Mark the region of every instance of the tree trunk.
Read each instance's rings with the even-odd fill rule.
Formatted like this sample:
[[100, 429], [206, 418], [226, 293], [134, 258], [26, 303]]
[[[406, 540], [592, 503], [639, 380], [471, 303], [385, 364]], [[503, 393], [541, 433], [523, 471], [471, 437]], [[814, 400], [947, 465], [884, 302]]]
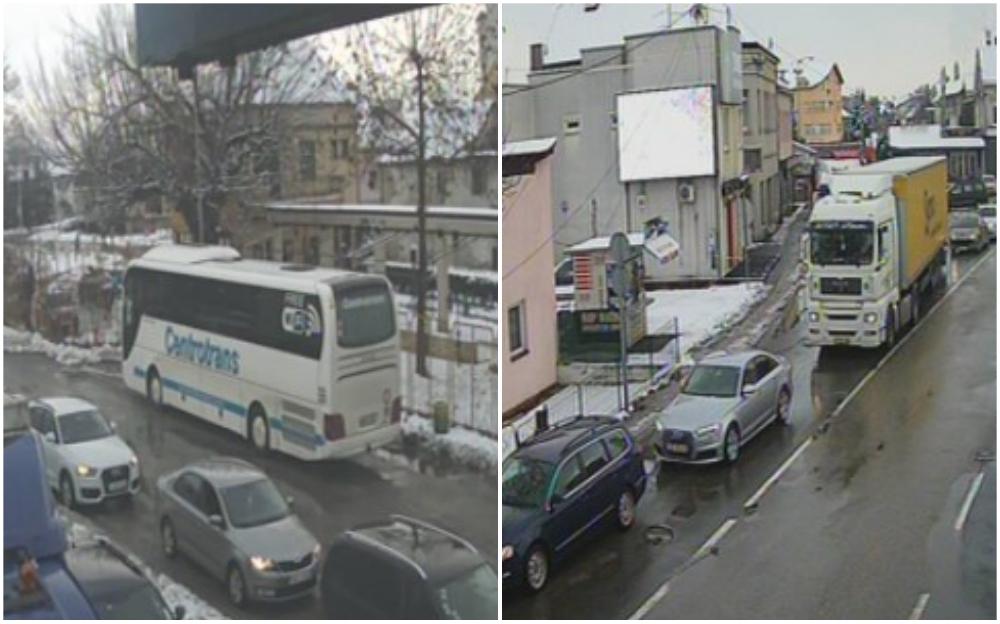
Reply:
[[416, 363], [416, 373], [426, 378], [430, 376], [427, 367], [428, 338], [426, 333], [427, 263], [426, 236], [425, 141], [425, 117], [423, 61], [418, 55], [416, 59], [417, 71], [418, 103], [418, 128], [417, 181], [418, 191], [417, 206], [418, 228], [418, 267]]

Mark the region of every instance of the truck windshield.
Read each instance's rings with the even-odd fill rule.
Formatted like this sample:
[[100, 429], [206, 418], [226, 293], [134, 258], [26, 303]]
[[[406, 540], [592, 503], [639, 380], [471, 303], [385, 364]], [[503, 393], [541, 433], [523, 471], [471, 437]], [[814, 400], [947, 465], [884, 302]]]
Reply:
[[810, 238], [811, 259], [813, 264], [822, 265], [852, 265], [859, 266], [871, 264], [874, 258], [874, 227], [872, 222], [864, 221], [825, 221], [813, 223], [811, 227]]

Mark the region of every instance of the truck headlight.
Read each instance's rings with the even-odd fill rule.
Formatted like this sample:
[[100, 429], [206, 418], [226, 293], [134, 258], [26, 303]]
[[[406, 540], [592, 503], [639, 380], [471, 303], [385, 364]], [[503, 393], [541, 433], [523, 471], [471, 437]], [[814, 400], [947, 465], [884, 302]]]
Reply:
[[718, 423], [702, 427], [695, 430], [695, 437], [701, 440], [713, 441], [719, 438], [721, 431], [721, 425]]
[[514, 550], [513, 546], [509, 545], [505, 545], [502, 550], [502, 560], [505, 561], [514, 557]]
[[81, 464], [78, 465], [76, 470], [78, 475], [84, 477], [91, 477], [96, 475], [96, 469], [88, 465]]
[[868, 312], [863, 315], [863, 319], [865, 323], [872, 324], [876, 323], [878, 320], [878, 314], [875, 312]]
[[814, 311], [810, 311], [809, 314], [809, 321], [815, 323], [820, 321], [820, 317], [819, 313]]

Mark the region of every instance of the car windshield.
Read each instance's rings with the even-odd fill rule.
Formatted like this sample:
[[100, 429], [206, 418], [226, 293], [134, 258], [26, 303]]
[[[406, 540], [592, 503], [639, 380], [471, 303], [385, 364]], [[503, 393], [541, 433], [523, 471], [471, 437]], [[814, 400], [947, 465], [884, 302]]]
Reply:
[[62, 444], [75, 444], [100, 439], [112, 435], [110, 427], [101, 414], [94, 410], [88, 410], [63, 415], [59, 417], [59, 427]]
[[128, 585], [124, 590], [111, 591], [95, 596], [89, 596], [101, 619], [128, 620], [173, 619], [173, 615], [153, 585], [146, 584], [139, 586]]
[[982, 216], [991, 217], [996, 217], [996, 207], [982, 207], [979, 212]]
[[485, 563], [470, 572], [448, 582], [437, 588], [436, 597], [444, 614], [450, 619], [481, 620], [495, 619], [497, 612], [497, 574]]
[[268, 524], [284, 518], [289, 515], [290, 511], [285, 500], [271, 481], [267, 479], [261, 479], [250, 483], [222, 488], [221, 493], [231, 524], [238, 528], [248, 528]]
[[825, 221], [814, 223], [811, 228], [810, 237], [810, 246], [813, 263], [819, 265], [854, 265], [858, 266], [872, 264], [874, 257], [874, 231], [872, 222], [858, 221]]
[[952, 212], [950, 218], [951, 226], [961, 228], [973, 228], [977, 226], [979, 221], [979, 217], [977, 214], [970, 212]]
[[723, 397], [731, 397], [736, 395], [740, 370], [740, 368], [729, 366], [698, 365], [693, 369], [681, 390], [683, 394], [698, 396]]
[[541, 507], [544, 501], [554, 468], [552, 463], [530, 458], [512, 457], [504, 462], [502, 488], [503, 496], [502, 501], [504, 505], [519, 507], [536, 508]]

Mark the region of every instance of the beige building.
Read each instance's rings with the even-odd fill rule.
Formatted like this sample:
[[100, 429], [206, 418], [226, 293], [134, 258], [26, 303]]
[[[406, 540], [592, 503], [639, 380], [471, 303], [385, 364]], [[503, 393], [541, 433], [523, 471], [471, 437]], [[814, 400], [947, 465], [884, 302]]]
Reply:
[[533, 406], [541, 394], [556, 383], [558, 351], [555, 285], [551, 260], [553, 256], [552, 187], [552, 157], [557, 141], [553, 138], [508, 143], [504, 145], [503, 168], [503, 233], [504, 237], [502, 307], [502, 361], [503, 370], [502, 411], [505, 416], [515, 414]]
[[825, 77], [814, 85], [800, 84], [793, 89], [794, 107], [797, 123], [797, 133], [806, 144], [822, 144], [837, 143], [843, 140], [842, 98], [843, 76], [835, 63]]

